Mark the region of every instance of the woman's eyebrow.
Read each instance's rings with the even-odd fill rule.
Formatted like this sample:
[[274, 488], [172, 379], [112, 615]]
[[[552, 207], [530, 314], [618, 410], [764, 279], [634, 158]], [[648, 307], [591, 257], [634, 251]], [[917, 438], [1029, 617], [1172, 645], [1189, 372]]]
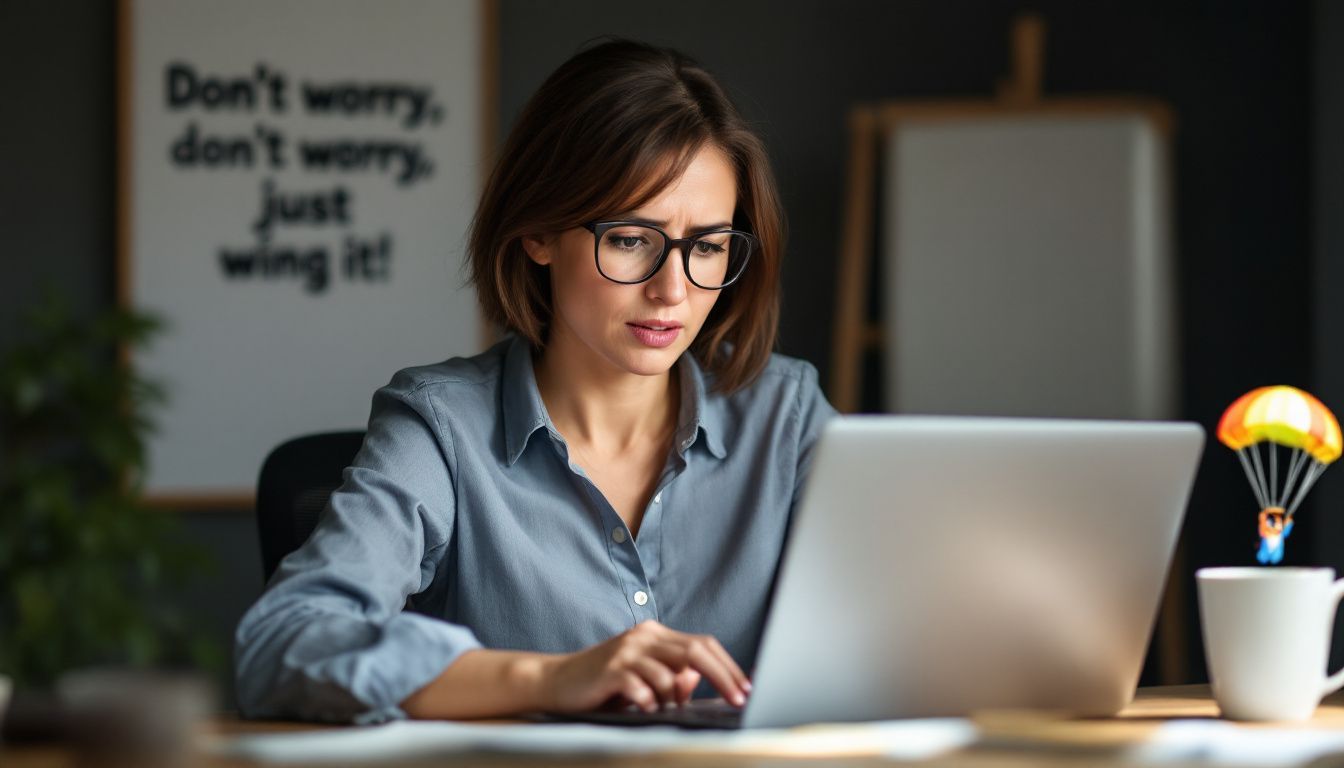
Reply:
[[[648, 218], [635, 216], [631, 214], [624, 214], [615, 218], [633, 223], [648, 224], [664, 228], [668, 227], [668, 221], [656, 220]], [[731, 228], [732, 222], [720, 222], [711, 224], [693, 225], [689, 229], [694, 232], [704, 232], [714, 230]]]

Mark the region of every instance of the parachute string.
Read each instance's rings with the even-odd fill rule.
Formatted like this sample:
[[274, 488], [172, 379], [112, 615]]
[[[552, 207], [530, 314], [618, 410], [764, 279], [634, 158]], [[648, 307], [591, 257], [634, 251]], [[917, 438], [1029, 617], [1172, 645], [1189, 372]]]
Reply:
[[1268, 444], [1269, 452], [1269, 482], [1270, 490], [1269, 497], [1278, 507], [1278, 476], [1277, 447], [1276, 443], [1271, 442]]
[[1288, 517], [1292, 516], [1310, 484], [1312, 475], [1316, 468], [1315, 462], [1310, 466], [1303, 475], [1301, 486], [1297, 490], [1291, 503], [1286, 506], [1285, 510]]
[[1268, 498], [1267, 485], [1262, 462], [1259, 455], [1258, 445], [1252, 444], [1249, 448], [1252, 461], [1258, 481], [1258, 485], [1263, 506], [1268, 507]]
[[1293, 492], [1297, 478], [1305, 464], [1308, 454], [1300, 448], [1296, 448], [1293, 453], [1293, 458], [1290, 464], [1286, 481], [1280, 499], [1276, 505], [1282, 507], [1287, 501], [1293, 497]]
[[1246, 448], [1237, 449], [1236, 453], [1242, 465], [1252, 490], [1256, 498], [1262, 509], [1269, 506], [1262, 495], [1253, 469], [1248, 458]]
[[1320, 476], [1328, 465], [1320, 462], [1313, 459], [1312, 464], [1305, 477], [1303, 483], [1296, 496], [1291, 506], [1287, 511], [1287, 516], [1291, 517], [1303, 500], [1314, 483]]

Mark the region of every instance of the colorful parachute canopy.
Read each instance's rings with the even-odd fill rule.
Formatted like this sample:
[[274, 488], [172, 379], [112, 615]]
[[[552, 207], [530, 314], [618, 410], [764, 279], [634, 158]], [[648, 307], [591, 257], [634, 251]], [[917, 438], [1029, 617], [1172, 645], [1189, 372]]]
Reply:
[[1340, 457], [1342, 448], [1340, 425], [1329, 409], [1312, 395], [1294, 387], [1281, 385], [1257, 388], [1239, 398], [1229, 406], [1221, 418], [1217, 432], [1219, 440], [1232, 449], [1237, 450], [1265, 441], [1292, 448], [1300, 449], [1322, 464], [1328, 464]]

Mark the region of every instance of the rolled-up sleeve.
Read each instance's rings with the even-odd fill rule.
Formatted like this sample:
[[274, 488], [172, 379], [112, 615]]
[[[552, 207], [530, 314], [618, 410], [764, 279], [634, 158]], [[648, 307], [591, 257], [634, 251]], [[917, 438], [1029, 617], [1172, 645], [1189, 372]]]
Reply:
[[455, 512], [455, 463], [453, 437], [422, 388], [400, 375], [374, 395], [366, 439], [307, 542], [283, 560], [263, 595], [243, 617], [236, 631], [234, 653], [238, 702], [244, 716], [369, 723], [407, 717], [399, 702], [433, 680], [464, 651], [482, 646], [469, 628], [405, 610], [407, 596], [423, 591], [435, 577], [435, 564], [451, 539]]

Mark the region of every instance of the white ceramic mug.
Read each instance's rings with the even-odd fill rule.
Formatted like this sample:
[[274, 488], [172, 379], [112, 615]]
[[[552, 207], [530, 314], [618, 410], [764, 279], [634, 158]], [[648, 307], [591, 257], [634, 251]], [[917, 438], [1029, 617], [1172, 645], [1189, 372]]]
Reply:
[[1196, 571], [1204, 645], [1213, 695], [1224, 717], [1239, 720], [1304, 720], [1310, 718], [1322, 698], [1344, 686], [1344, 670], [1327, 677], [1326, 672], [1336, 609], [1344, 593], [1344, 579], [1336, 582], [1333, 568], [1247, 568], [1204, 568]]

